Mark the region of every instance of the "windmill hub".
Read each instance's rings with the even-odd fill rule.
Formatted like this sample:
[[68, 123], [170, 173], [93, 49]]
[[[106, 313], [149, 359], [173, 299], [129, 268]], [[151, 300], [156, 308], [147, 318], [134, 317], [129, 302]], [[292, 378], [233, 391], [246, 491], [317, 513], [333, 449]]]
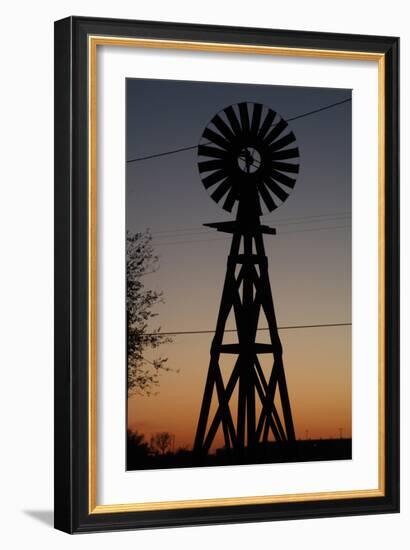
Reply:
[[240, 169], [247, 174], [255, 173], [259, 168], [261, 163], [261, 156], [257, 149], [253, 147], [248, 146], [243, 148], [240, 153], [238, 157], [238, 164]]

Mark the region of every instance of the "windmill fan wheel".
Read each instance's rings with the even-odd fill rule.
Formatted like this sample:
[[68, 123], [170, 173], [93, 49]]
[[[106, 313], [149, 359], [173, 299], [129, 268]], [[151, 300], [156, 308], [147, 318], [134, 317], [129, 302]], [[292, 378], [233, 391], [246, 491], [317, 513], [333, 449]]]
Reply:
[[290, 130], [287, 122], [273, 110], [259, 103], [244, 102], [227, 107], [215, 115], [205, 129], [198, 146], [198, 166], [201, 180], [215, 202], [221, 205], [226, 211], [231, 212], [235, 205], [245, 204], [247, 209], [254, 208], [258, 215], [273, 211], [285, 201], [294, 187], [299, 169], [299, 151], [294, 133]]

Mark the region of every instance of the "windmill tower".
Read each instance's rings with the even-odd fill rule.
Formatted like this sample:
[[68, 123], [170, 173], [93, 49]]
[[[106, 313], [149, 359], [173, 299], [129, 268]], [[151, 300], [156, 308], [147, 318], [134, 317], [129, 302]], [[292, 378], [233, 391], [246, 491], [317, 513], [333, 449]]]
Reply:
[[[268, 262], [264, 246], [264, 235], [275, 235], [276, 230], [260, 223], [261, 214], [274, 210], [287, 199], [295, 184], [295, 176], [299, 170], [299, 152], [293, 132], [288, 131], [288, 124], [274, 111], [259, 103], [241, 103], [226, 108], [217, 114], [206, 127], [198, 147], [199, 171], [203, 184], [213, 199], [230, 213], [236, 205], [236, 220], [205, 224], [209, 227], [232, 235], [232, 239], [218, 317], [210, 352], [210, 360], [194, 445], [194, 452], [199, 456], [207, 455], [219, 428], [222, 428], [226, 451], [242, 452], [246, 449], [250, 451], [269, 441], [290, 442], [296, 440], [285, 375], [283, 360], [268, 272]], [[224, 337], [229, 316], [235, 319], [237, 343], [224, 343]], [[257, 338], [262, 313], [267, 319], [269, 343], [258, 343]], [[222, 375], [221, 356], [226, 354], [232, 361], [226, 383]], [[266, 377], [260, 357], [269, 358], [269, 373]], [[212, 400], [216, 398], [216, 408], [212, 408]]]

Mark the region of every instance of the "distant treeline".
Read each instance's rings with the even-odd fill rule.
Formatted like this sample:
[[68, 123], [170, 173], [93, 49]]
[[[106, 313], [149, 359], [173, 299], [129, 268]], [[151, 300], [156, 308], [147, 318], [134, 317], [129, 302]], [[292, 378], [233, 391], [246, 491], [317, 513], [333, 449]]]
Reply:
[[241, 453], [227, 452], [225, 448], [217, 449], [215, 453], [204, 456], [196, 456], [191, 450], [184, 448], [173, 449], [174, 441], [172, 434], [165, 432], [159, 432], [152, 436], [148, 443], [144, 435], [132, 430], [127, 432], [127, 470], [176, 468], [187, 467], [236, 465], [241, 464], [254, 464], [288, 462], [302, 462], [324, 460], [346, 460], [352, 458], [352, 439], [333, 439], [299, 440], [292, 443], [286, 442], [270, 442], [260, 445], [254, 449], [244, 449]]

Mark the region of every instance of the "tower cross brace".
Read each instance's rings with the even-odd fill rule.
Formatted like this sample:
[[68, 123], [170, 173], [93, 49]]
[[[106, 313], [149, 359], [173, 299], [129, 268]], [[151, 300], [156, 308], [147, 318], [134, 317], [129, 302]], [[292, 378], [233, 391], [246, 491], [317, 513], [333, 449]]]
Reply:
[[[283, 363], [282, 347], [278, 331], [268, 271], [268, 260], [264, 249], [263, 234], [276, 234], [274, 229], [260, 224], [258, 217], [251, 226], [238, 221], [205, 224], [218, 230], [232, 234], [232, 239], [216, 328], [210, 351], [210, 360], [194, 445], [194, 452], [201, 457], [209, 452], [219, 428], [222, 428], [226, 452], [252, 450], [271, 439], [280, 442], [296, 440]], [[224, 343], [224, 335], [228, 318], [232, 312], [234, 316], [237, 332], [237, 343], [231, 344]], [[265, 314], [268, 326], [269, 343], [258, 343], [256, 339], [261, 312]], [[233, 367], [226, 384], [223, 379], [220, 360], [223, 353], [234, 357]], [[272, 360], [269, 376], [265, 377], [259, 356], [266, 353]], [[232, 410], [233, 393], [237, 387], [236, 411]], [[211, 405], [215, 395], [217, 400], [216, 411], [211, 415]], [[275, 399], [278, 393], [282, 411], [278, 410]]]

